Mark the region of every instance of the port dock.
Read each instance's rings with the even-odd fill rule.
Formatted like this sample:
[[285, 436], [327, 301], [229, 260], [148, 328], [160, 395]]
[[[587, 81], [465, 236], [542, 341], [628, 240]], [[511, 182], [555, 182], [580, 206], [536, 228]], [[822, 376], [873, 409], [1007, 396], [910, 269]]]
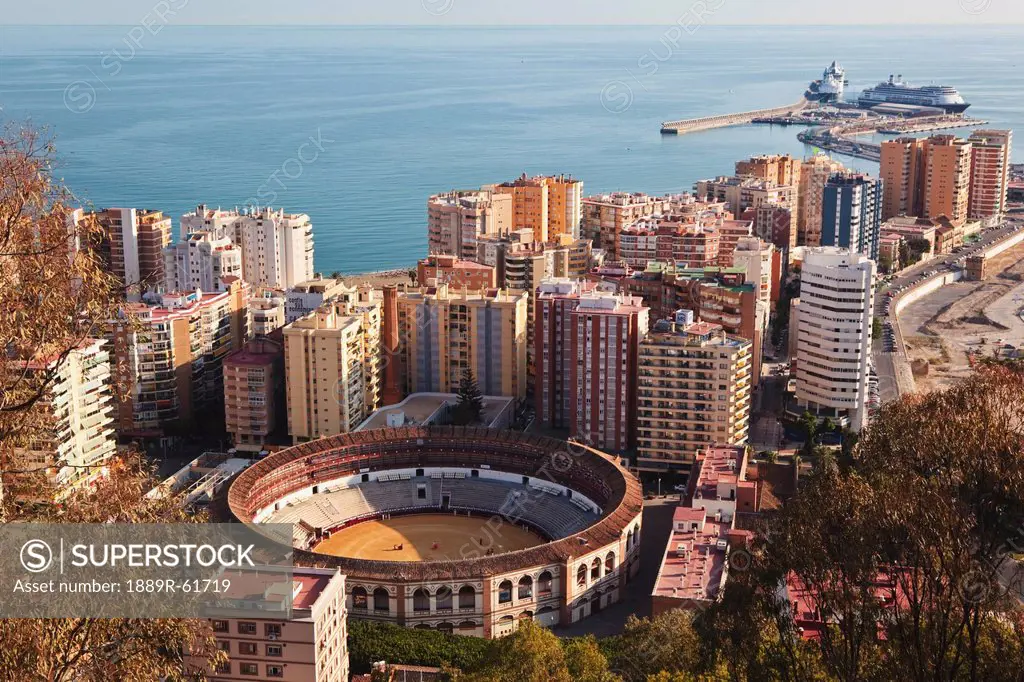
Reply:
[[661, 133], [666, 134], [677, 135], [731, 126], [748, 124], [759, 118], [769, 118], [781, 116], [788, 116], [818, 104], [802, 97], [797, 103], [785, 106], [738, 113], [717, 115], [699, 118], [662, 122]]

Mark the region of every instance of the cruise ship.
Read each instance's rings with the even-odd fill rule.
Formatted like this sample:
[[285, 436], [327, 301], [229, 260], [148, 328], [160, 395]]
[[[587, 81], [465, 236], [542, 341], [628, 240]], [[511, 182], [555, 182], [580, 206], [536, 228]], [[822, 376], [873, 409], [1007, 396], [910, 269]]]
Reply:
[[811, 82], [805, 94], [806, 99], [813, 101], [830, 102], [842, 99], [845, 86], [848, 85], [844, 69], [834, 60], [825, 70], [821, 79]]
[[864, 109], [887, 103], [932, 107], [944, 109], [948, 113], [962, 113], [970, 106], [955, 88], [950, 86], [930, 86], [915, 87], [904, 82], [901, 75], [894, 77], [890, 75], [889, 80], [862, 92], [858, 100], [858, 105]]

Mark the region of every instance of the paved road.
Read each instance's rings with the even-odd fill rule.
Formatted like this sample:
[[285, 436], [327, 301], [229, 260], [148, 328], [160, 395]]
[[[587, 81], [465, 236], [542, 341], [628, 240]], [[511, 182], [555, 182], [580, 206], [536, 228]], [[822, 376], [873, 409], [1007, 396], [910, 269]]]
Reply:
[[645, 501], [644, 507], [640, 555], [640, 570], [626, 587], [619, 602], [586, 619], [572, 625], [556, 627], [553, 631], [560, 637], [574, 637], [592, 634], [599, 638], [620, 634], [629, 615], [641, 617], [649, 616], [651, 611], [651, 595], [669, 537], [672, 524], [672, 514], [678, 503], [677, 495], [654, 500]]
[[[1010, 217], [1007, 222], [997, 228], [983, 232], [981, 240], [954, 254], [943, 254], [926, 261], [919, 263], [903, 272], [894, 280], [877, 288], [875, 295], [875, 316], [885, 320], [892, 320], [885, 311], [888, 291], [903, 287], [904, 291], [925, 282], [928, 278], [923, 276], [924, 271], [936, 270], [938, 274], [946, 272], [957, 259], [969, 257], [986, 249], [993, 243], [1020, 229], [1024, 218]], [[872, 357], [874, 366], [879, 379], [879, 396], [882, 403], [899, 397], [901, 393], [906, 392], [908, 382], [900, 379], [901, 373], [906, 374], [909, 370], [905, 361], [905, 351], [899, 324], [894, 324], [895, 339], [894, 348], [887, 345], [884, 338], [874, 340], [872, 347]], [[896, 354], [904, 351], [904, 358], [899, 358]]]

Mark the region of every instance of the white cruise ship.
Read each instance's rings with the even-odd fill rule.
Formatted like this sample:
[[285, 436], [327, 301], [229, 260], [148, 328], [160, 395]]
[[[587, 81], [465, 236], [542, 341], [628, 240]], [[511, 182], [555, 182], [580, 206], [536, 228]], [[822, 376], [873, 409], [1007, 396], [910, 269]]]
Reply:
[[889, 80], [871, 88], [865, 89], [858, 99], [858, 105], [864, 109], [887, 103], [932, 107], [944, 109], [948, 113], [962, 113], [970, 106], [955, 88], [948, 86], [928, 86], [914, 87], [903, 81], [901, 75], [894, 77], [890, 75]]

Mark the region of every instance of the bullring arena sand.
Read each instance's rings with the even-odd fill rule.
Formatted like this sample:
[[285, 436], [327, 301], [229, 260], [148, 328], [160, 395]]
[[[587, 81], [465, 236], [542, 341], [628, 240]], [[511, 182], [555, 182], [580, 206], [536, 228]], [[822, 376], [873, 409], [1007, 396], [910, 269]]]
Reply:
[[464, 558], [483, 555], [490, 548], [496, 554], [529, 548], [546, 543], [544, 539], [532, 532], [507, 522], [487, 525], [489, 518], [437, 513], [399, 516], [385, 519], [365, 521], [332, 533], [331, 537], [318, 544], [313, 551], [330, 555], [369, 560], [400, 561], [427, 561]]

